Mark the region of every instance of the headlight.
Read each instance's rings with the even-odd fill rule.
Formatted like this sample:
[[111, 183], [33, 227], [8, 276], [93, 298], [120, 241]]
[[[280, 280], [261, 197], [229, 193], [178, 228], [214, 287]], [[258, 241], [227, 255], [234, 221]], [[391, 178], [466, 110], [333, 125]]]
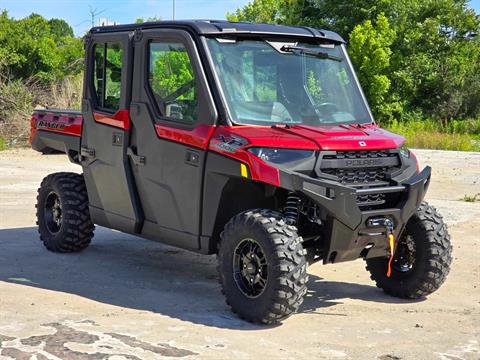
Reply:
[[404, 145], [403, 145], [399, 148], [399, 152], [402, 157], [406, 158], [410, 158], [411, 154], [410, 150]]
[[420, 171], [420, 166], [417, 158], [413, 152], [408, 149], [405, 145], [402, 145], [399, 149], [399, 153], [401, 157], [402, 157], [407, 160], [404, 163], [415, 165], [417, 173], [421, 172]]
[[254, 147], [248, 149], [248, 151], [263, 160], [267, 162], [278, 164], [283, 164], [295, 161], [303, 160], [308, 158], [313, 155], [313, 151], [309, 150], [282, 149], [274, 148], [266, 148]]

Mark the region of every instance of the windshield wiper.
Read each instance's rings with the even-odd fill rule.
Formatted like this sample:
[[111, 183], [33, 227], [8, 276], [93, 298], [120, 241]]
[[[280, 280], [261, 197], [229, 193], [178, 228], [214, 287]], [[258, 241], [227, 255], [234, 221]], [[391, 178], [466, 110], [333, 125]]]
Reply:
[[279, 50], [286, 52], [297, 53], [307, 55], [314, 56], [321, 59], [326, 59], [341, 62], [343, 61], [343, 58], [329, 54], [330, 53], [315, 50], [308, 48], [299, 47], [295, 46], [284, 46]]

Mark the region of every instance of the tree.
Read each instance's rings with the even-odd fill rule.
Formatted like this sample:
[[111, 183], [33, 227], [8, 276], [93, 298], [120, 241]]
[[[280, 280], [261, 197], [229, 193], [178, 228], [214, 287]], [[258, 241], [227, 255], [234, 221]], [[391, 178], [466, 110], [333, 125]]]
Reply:
[[144, 18], [137, 18], [135, 19], [135, 23], [152, 22], [161, 21], [162, 19], [161, 17], [154, 15], [156, 16], [149, 17], [145, 20]]
[[[404, 7], [400, 15], [394, 18], [395, 25], [399, 30], [398, 39], [393, 45], [392, 67], [393, 71], [391, 77], [393, 85], [399, 96], [408, 102], [410, 110], [422, 112], [427, 115], [447, 120], [458, 116], [480, 116], [480, 110], [471, 108], [471, 112], [462, 112], [466, 103], [471, 103], [472, 93], [465, 86], [465, 79], [474, 74], [479, 60], [479, 41], [469, 39], [468, 35], [480, 30], [480, 19], [473, 10], [469, 9], [465, 0], [437, 0], [424, 2], [418, 1], [409, 1], [410, 6]], [[476, 72], [475, 78], [480, 79], [480, 73]]]
[[[152, 87], [155, 93], [156, 93], [163, 98], [171, 94], [183, 86], [194, 80], [193, 69], [187, 53], [182, 49], [171, 49], [168, 51], [157, 51], [153, 52], [154, 60], [154, 65], [152, 77]], [[193, 92], [188, 95], [192, 96]]]
[[77, 74], [82, 70], [83, 48], [81, 39], [70, 36], [74, 33], [69, 26], [62, 20], [53, 19], [49, 21], [37, 14], [32, 14], [24, 19], [16, 20], [9, 17], [5, 10], [0, 16], [0, 26], [2, 30], [0, 34], [0, 55], [3, 64], [14, 79], [25, 79], [34, 78], [41, 81], [48, 82], [69, 74]]
[[356, 65], [359, 79], [363, 86], [364, 91], [369, 100], [373, 112], [383, 118], [391, 119], [395, 112], [399, 113], [401, 109], [400, 104], [389, 96], [391, 85], [391, 80], [389, 79], [390, 61], [392, 53], [391, 47], [396, 37], [396, 32], [390, 26], [388, 19], [381, 13], [373, 24], [369, 19], [354, 28], [349, 37], [350, 42], [349, 51], [352, 60]]
[[231, 21], [242, 21], [261, 22], [274, 23], [281, 19], [281, 10], [285, 4], [285, 0], [256, 0], [246, 5], [243, 9], [238, 9], [233, 13], [227, 13], [226, 18]]
[[57, 39], [61, 39], [65, 37], [70, 38], [74, 37], [74, 33], [72, 28], [65, 20], [59, 19], [52, 19], [48, 21], [50, 27], [50, 31], [52, 35], [54, 35]]
[[456, 117], [480, 117], [479, 85], [480, 81], [480, 40], [471, 35], [480, 32], [480, 18], [468, 5], [469, 1], [465, 0], [255, 0], [232, 14], [226, 14], [230, 20], [259, 21], [316, 27], [335, 31], [350, 42], [348, 49], [361, 82], [377, 119], [384, 120], [406, 116], [409, 112], [420, 113], [427, 117], [434, 117], [446, 120]]

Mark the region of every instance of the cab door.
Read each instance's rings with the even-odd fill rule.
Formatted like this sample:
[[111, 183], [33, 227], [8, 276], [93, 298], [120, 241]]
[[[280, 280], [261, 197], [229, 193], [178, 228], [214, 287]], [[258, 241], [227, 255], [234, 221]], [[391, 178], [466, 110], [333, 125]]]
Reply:
[[141, 209], [136, 198], [132, 172], [127, 157], [127, 150], [130, 139], [130, 122], [129, 113], [130, 91], [129, 79], [132, 73], [130, 34], [126, 32], [111, 34], [95, 34], [86, 44], [86, 70], [84, 84], [84, 98], [82, 103], [83, 121], [81, 144], [81, 161], [89, 197], [90, 212], [94, 223], [115, 229], [131, 233], [137, 233], [141, 224], [142, 216]]
[[190, 34], [182, 30], [155, 29], [135, 33], [135, 54], [131, 111], [132, 138], [129, 152], [137, 187], [145, 218], [142, 231], [143, 236], [193, 250], [199, 250], [201, 210], [201, 201], [205, 160], [210, 137], [213, 132], [217, 115], [198, 53], [197, 46]]

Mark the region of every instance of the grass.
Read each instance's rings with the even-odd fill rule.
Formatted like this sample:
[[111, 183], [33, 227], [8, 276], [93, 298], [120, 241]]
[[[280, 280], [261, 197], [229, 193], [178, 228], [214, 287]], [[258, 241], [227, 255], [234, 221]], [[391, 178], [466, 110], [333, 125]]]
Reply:
[[5, 140], [1, 137], [0, 138], [0, 151], [6, 150], [7, 149], [7, 145]]
[[470, 195], [466, 195], [460, 200], [467, 202], [473, 202], [480, 201], [480, 193], [476, 193], [478, 194]]
[[387, 129], [403, 136], [407, 139], [407, 145], [414, 148], [425, 149], [451, 150], [480, 152], [480, 119], [474, 119], [470, 120], [453, 120], [444, 125], [440, 121], [428, 120], [412, 120], [404, 122], [392, 122], [384, 127]]

